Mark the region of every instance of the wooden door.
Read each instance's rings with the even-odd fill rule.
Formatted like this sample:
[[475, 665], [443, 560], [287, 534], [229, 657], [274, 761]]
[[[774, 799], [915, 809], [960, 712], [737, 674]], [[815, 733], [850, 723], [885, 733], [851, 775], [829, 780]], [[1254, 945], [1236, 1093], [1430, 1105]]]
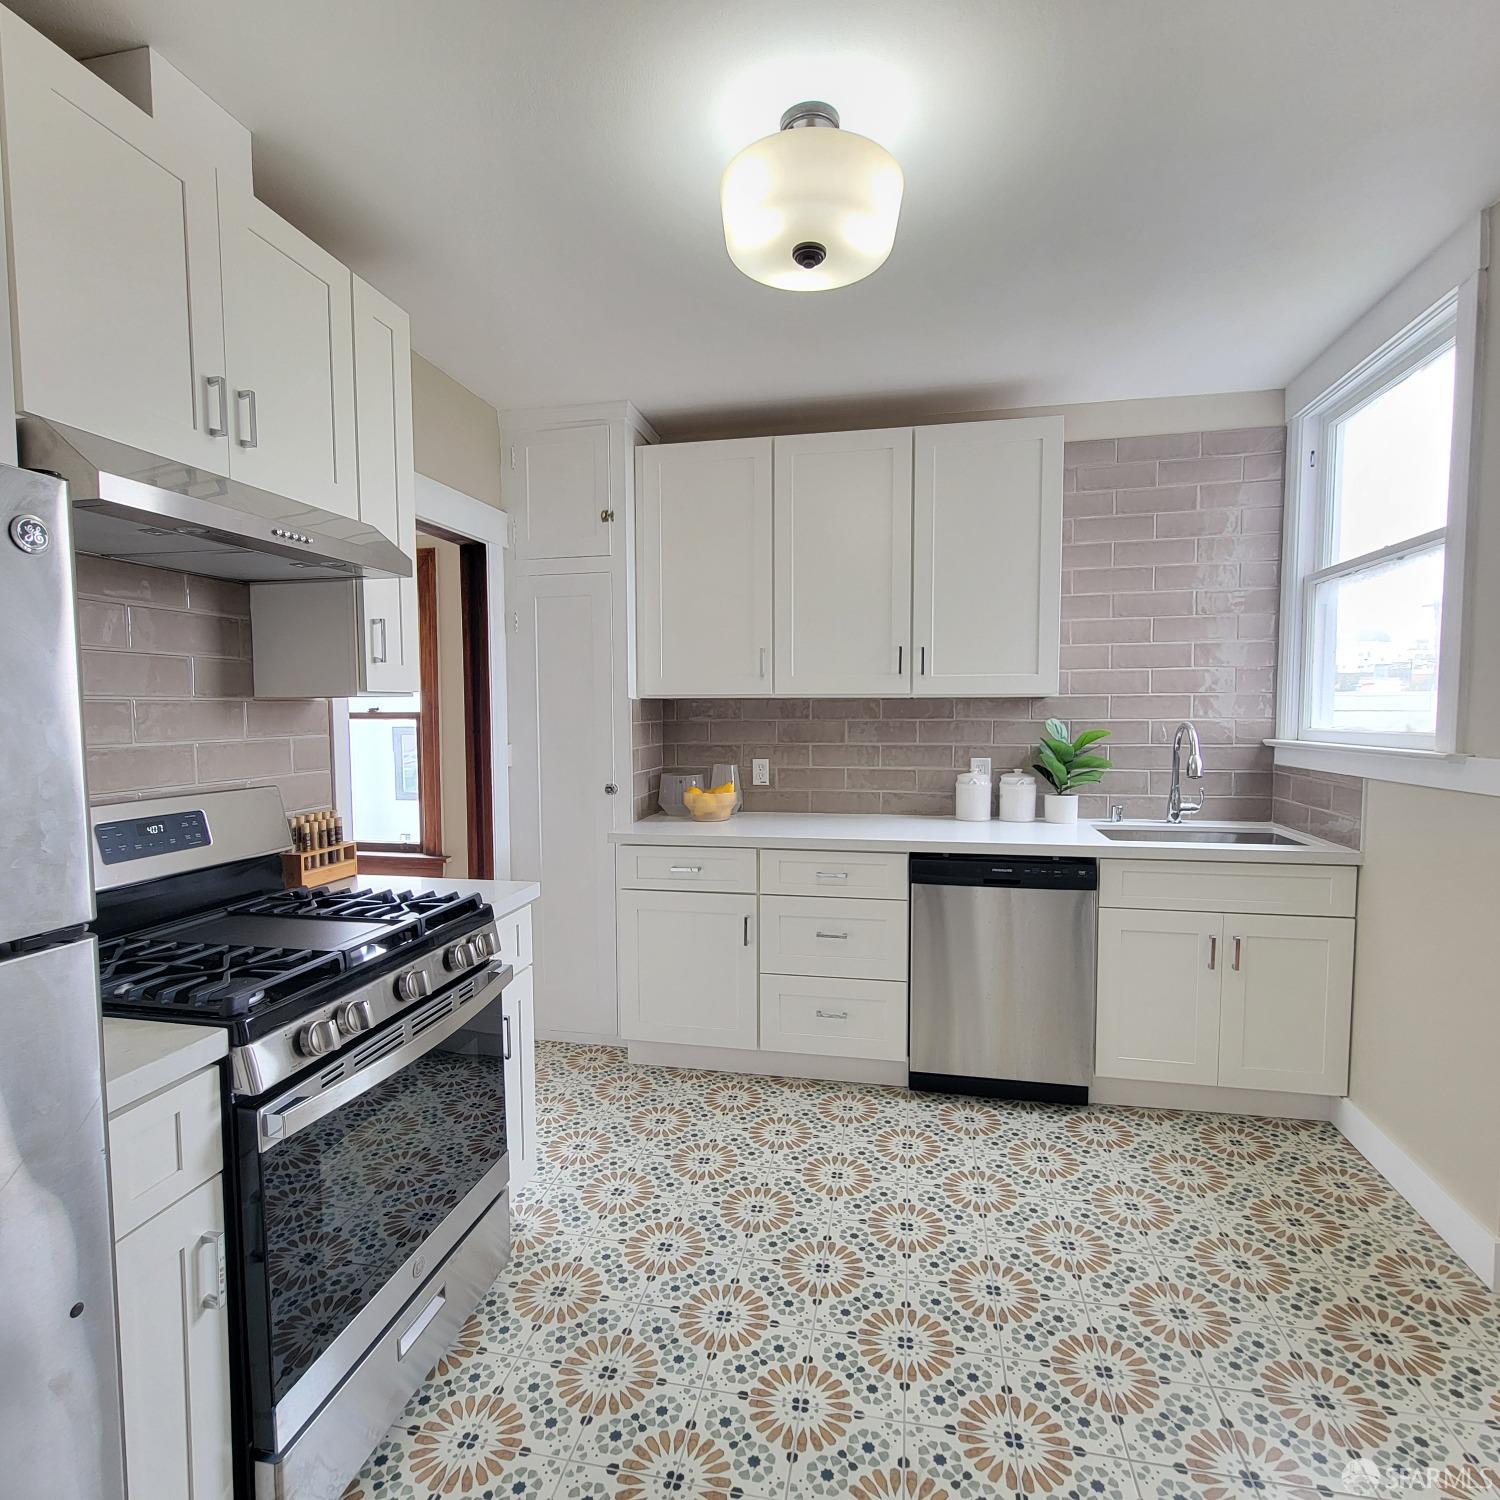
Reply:
[[1223, 918], [1217, 914], [1104, 908], [1099, 914], [1096, 1072], [1102, 1076], [1203, 1084], [1218, 1083], [1221, 967], [1223, 962]]
[[234, 1488], [230, 1424], [227, 1296], [220, 1281], [225, 1227], [222, 1177], [215, 1176], [122, 1238], [116, 1246], [116, 1260], [128, 1486], [130, 1494], [157, 1500], [229, 1500]]
[[608, 425], [602, 421], [517, 434], [509, 440], [508, 468], [504, 471], [507, 508], [516, 520], [516, 562], [526, 564], [542, 561], [602, 559], [613, 556], [616, 525], [610, 487]]
[[613, 852], [608, 840], [616, 795], [629, 796], [629, 768], [618, 778], [614, 762], [612, 695], [612, 579], [606, 573], [527, 575], [516, 580], [510, 662], [512, 724], [526, 728], [516, 733], [511, 793], [513, 868], [517, 877], [542, 881], [542, 895], [534, 909], [534, 967], [546, 1036], [596, 1041], [616, 1038]]
[[359, 516], [355, 405], [352, 277], [347, 268], [256, 199], [227, 191], [220, 203], [225, 333], [230, 380], [231, 472], [235, 478], [278, 495], [351, 518]]
[[178, 139], [106, 83], [7, 11], [0, 11], [0, 65], [3, 69], [5, 163], [18, 408], [223, 476], [227, 471], [225, 363], [215, 171], [210, 157], [196, 145]]
[[[409, 317], [373, 288], [353, 278], [353, 326], [359, 519], [395, 542], [415, 562], [415, 475], [413, 463]], [[415, 566], [409, 578], [362, 580], [360, 586], [361, 628], [364, 657], [364, 691], [374, 694], [415, 692], [419, 687], [418, 599]]]
[[619, 892], [620, 1023], [622, 1036], [630, 1040], [752, 1050], [758, 1043], [756, 904], [754, 896], [690, 891], [661, 892], [626, 890]]
[[771, 691], [772, 589], [772, 439], [762, 438], [643, 447], [637, 450], [636, 602], [637, 684], [640, 697], [763, 696]]
[[913, 642], [918, 662], [912, 690], [918, 695], [1054, 695], [1059, 689], [1063, 421], [1051, 417], [917, 427], [914, 442]]
[[1354, 923], [1351, 919], [1238, 915], [1225, 918], [1223, 986], [1219, 1079], [1221, 1085], [1336, 1096], [1347, 1092], [1352, 993]]
[[797, 436], [774, 439], [775, 687], [776, 694], [904, 696], [911, 692], [911, 428]]

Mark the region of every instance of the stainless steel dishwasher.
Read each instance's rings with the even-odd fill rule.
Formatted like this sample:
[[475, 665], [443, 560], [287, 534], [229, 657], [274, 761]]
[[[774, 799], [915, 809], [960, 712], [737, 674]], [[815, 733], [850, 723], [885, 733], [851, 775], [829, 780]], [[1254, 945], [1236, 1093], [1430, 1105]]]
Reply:
[[1094, 1051], [1097, 865], [1094, 860], [1056, 857], [1013, 858], [914, 854], [911, 860], [910, 1086], [915, 1089], [1067, 1103], [1087, 1103]]

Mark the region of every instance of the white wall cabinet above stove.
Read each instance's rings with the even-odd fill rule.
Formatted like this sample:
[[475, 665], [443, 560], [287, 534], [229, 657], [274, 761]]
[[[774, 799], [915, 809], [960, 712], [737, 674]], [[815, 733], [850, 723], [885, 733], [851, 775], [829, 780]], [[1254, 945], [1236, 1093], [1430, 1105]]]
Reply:
[[1058, 688], [1061, 568], [1062, 420], [1042, 418], [658, 446], [638, 453], [636, 551], [637, 692], [641, 696], [879, 696], [1054, 693]]

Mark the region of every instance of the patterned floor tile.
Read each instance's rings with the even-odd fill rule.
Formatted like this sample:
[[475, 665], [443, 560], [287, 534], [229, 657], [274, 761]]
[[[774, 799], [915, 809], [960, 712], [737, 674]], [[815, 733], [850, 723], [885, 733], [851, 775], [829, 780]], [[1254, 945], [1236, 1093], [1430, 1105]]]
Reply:
[[1068, 1110], [819, 1083], [632, 1066], [615, 1049], [544, 1043], [538, 1050], [540, 1171], [513, 1211], [514, 1258], [347, 1492], [350, 1500], [426, 1500], [442, 1495], [648, 1500], [828, 1500], [971, 1500], [1036, 1495], [1110, 1500], [1424, 1494], [1466, 1500], [1500, 1489], [1500, 1304], [1331, 1127], [1315, 1123], [1105, 1107]]

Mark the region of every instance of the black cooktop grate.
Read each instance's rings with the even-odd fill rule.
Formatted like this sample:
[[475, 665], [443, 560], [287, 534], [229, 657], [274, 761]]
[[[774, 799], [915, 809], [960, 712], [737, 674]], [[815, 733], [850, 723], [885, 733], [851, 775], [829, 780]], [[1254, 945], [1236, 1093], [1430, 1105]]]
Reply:
[[108, 940], [100, 948], [100, 987], [105, 1008], [113, 1013], [136, 1010], [158, 1016], [164, 1012], [228, 1018], [244, 1015], [257, 1006], [304, 991], [340, 974], [344, 965], [340, 954], [299, 949], [223, 945], [147, 937]]
[[407, 891], [341, 891], [298, 889], [270, 893], [237, 903], [228, 909], [236, 914], [299, 918], [348, 920], [399, 926], [414, 922], [422, 933], [434, 932], [452, 922], [479, 913], [485, 904], [478, 895], [463, 896], [456, 893], [418, 893]]

